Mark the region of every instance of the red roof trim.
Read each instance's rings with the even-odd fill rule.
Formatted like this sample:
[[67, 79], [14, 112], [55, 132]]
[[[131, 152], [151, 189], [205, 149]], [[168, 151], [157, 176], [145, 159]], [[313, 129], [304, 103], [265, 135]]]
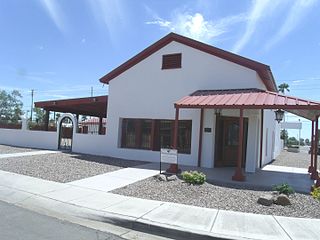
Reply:
[[233, 89], [231, 90], [200, 90], [195, 92], [189, 96], [183, 98], [175, 103], [175, 108], [214, 108], [237, 109], [241, 108], [246, 109], [277, 109], [279, 108], [287, 110], [296, 110], [300, 109], [311, 110], [320, 110], [320, 102], [311, 101], [291, 96], [284, 95], [270, 91], [266, 91], [258, 89]]
[[108, 84], [110, 81], [149, 56], [171, 42], [175, 41], [188, 46], [199, 50], [218, 57], [235, 63], [240, 65], [251, 69], [257, 72], [260, 77], [268, 90], [273, 91], [277, 91], [277, 87], [270, 68], [269, 66], [261, 63], [241, 56], [209, 45], [174, 33], [170, 33], [159, 40], [133, 57], [101, 78], [100, 77], [100, 82]]

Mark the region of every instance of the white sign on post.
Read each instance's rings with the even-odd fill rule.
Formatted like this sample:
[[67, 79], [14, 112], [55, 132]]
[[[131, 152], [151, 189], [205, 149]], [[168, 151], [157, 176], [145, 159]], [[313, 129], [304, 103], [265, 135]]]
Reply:
[[177, 149], [173, 149], [161, 148], [160, 154], [161, 152], [161, 157], [160, 161], [164, 163], [177, 164], [178, 162], [178, 153]]

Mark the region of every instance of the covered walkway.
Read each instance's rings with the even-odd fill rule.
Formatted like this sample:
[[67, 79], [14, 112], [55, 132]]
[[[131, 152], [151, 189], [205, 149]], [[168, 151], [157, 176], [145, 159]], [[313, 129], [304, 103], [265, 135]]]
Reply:
[[[318, 131], [318, 121], [320, 113], [320, 103], [290, 96], [282, 95], [278, 93], [259, 89], [233, 89], [229, 90], [200, 90], [182, 98], [174, 104], [176, 111], [174, 133], [174, 141], [173, 148], [177, 147], [178, 126], [179, 114], [179, 109], [200, 109], [200, 122], [198, 162], [198, 166], [201, 166], [201, 157], [204, 109], [239, 109], [239, 138], [237, 162], [237, 166], [232, 177], [232, 180], [237, 181], [245, 181], [246, 179], [242, 169], [243, 165], [242, 160], [244, 144], [243, 140], [244, 130], [244, 118], [243, 114], [245, 109], [257, 109], [261, 111], [261, 119], [263, 119], [263, 110], [268, 109], [279, 110], [275, 111], [283, 115], [283, 110], [288, 111], [312, 121], [312, 146], [310, 166], [308, 170], [311, 175], [311, 179], [317, 180], [316, 185], [320, 187], [320, 180], [317, 168], [317, 154], [318, 148], [316, 146], [319, 141]], [[262, 158], [263, 128], [263, 122], [262, 120], [260, 132], [260, 162]], [[172, 171], [177, 171], [177, 166], [172, 165], [170, 169]], [[277, 119], [278, 121], [283, 119]]]
[[103, 118], [106, 118], [107, 108], [108, 96], [94, 96], [96, 97], [79, 98], [69, 99], [57, 100], [43, 101], [35, 102], [35, 107], [45, 109], [45, 131], [48, 131], [50, 111], [55, 112], [67, 113], [71, 113], [76, 115], [78, 120], [79, 115], [83, 115], [97, 117], [99, 118], [99, 126], [98, 133], [102, 135], [103, 129]]

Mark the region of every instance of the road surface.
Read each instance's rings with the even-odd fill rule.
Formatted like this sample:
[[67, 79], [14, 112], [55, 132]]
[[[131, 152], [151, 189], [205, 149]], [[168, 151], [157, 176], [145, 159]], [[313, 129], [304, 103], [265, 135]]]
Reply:
[[112, 234], [98, 231], [75, 224], [60, 220], [33, 212], [7, 203], [0, 201], [0, 239], [3, 240], [107, 240], [119, 240], [124, 239]]

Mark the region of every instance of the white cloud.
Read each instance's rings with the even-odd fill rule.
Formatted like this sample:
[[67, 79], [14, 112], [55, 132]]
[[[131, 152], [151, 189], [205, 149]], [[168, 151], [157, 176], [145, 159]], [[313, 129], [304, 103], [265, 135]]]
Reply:
[[284, 22], [277, 33], [276, 33], [270, 41], [266, 44], [265, 49], [267, 50], [287, 36], [290, 32], [294, 30], [295, 28], [301, 21], [306, 15], [308, 11], [312, 8], [317, 1], [318, 0], [296, 0], [290, 9], [288, 14]]
[[60, 7], [55, 0], [39, 0], [44, 9], [45, 9], [52, 20], [56, 26], [61, 32], [66, 33], [67, 31], [65, 22], [64, 17], [60, 8]]
[[200, 13], [191, 14], [187, 12], [182, 13], [176, 12], [171, 20], [166, 20], [158, 17], [154, 15], [155, 20], [146, 22], [146, 24], [152, 24], [157, 25], [164, 29], [169, 31], [178, 33], [201, 41], [208, 42], [225, 33], [229, 31], [231, 26], [234, 24], [245, 20], [245, 16], [242, 14], [230, 16], [213, 21], [211, 20], [206, 20], [204, 16]]
[[97, 0], [93, 1], [88, 1], [90, 7], [94, 16], [94, 17], [98, 23], [102, 25], [105, 31], [106, 30], [107, 31], [111, 40], [115, 42], [115, 36], [118, 34], [119, 30], [123, 29], [128, 26], [127, 25], [129, 16], [129, 14], [125, 7], [122, 3], [122, 1], [114, 0]]
[[256, 30], [258, 24], [261, 19], [273, 12], [276, 7], [280, 2], [279, 1], [259, 0], [256, 0], [252, 1], [251, 9], [248, 14], [248, 17], [246, 25], [246, 29], [244, 33], [241, 38], [237, 41], [233, 48], [233, 52], [239, 53], [237, 52], [239, 52], [244, 48], [246, 44], [248, 44]]

